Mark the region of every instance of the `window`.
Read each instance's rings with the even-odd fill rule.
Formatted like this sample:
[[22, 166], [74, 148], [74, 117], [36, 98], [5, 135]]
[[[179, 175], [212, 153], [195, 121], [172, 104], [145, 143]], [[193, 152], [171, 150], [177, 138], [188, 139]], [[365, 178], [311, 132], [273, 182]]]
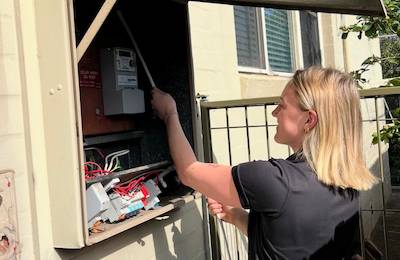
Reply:
[[273, 71], [284, 72], [293, 72], [292, 51], [292, 47], [290, 34], [289, 27], [289, 16], [288, 11], [284, 10], [272, 9], [264, 9], [265, 25], [267, 42], [268, 60], [270, 66]]
[[262, 50], [262, 46], [260, 46], [260, 38], [259, 17], [258, 19], [259, 14], [257, 8], [249, 7], [235, 6], [234, 10], [235, 14], [235, 24], [236, 38], [238, 58], [239, 65], [249, 67], [264, 68], [265, 64], [261, 56]]
[[305, 68], [314, 65], [321, 65], [321, 55], [319, 39], [318, 24], [318, 20], [317, 13], [309, 11], [300, 11], [300, 21], [302, 37], [303, 64]]
[[[266, 73], [276, 72], [281, 73], [292, 73], [296, 68], [295, 62], [294, 43], [293, 12], [285, 10], [278, 9], [247, 7], [243, 6], [235, 6], [234, 9], [236, 40], [237, 45], [238, 65], [243, 69]], [[320, 50], [317, 13], [301, 10], [299, 28], [302, 38], [301, 43], [302, 47], [301, 51], [303, 55], [303, 66], [306, 67], [313, 65], [321, 65], [321, 54]]]

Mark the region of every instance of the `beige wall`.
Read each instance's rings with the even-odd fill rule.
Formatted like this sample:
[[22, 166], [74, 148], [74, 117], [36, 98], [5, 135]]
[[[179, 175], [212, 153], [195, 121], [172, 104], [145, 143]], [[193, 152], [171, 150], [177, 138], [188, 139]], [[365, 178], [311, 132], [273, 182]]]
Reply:
[[208, 95], [210, 100], [219, 100], [241, 98], [240, 88], [236, 66], [237, 62], [236, 49], [236, 42], [231, 40], [235, 38], [234, 19], [231, 5], [218, 5], [193, 2], [189, 2], [189, 11], [192, 49], [194, 73], [194, 79], [197, 93]]
[[102, 259], [106, 260], [131, 259], [157, 260], [162, 259], [172, 260], [175, 259], [190, 259], [201, 260], [206, 258], [204, 246], [202, 226], [198, 224], [202, 221], [201, 199], [187, 203], [184, 207], [166, 214], [163, 218], [157, 218], [134, 228], [128, 230], [114, 237], [89, 247], [78, 250], [52, 250], [50, 256], [46, 259], [79, 259], [92, 260]]
[[[2, 120], [0, 131], [0, 169], [13, 169], [16, 174], [16, 187], [20, 244], [21, 248], [20, 259], [129, 259], [139, 257], [143, 259], [205, 259], [206, 253], [204, 244], [203, 219], [201, 199], [190, 202], [181, 208], [168, 213], [165, 217], [150, 221], [98, 244], [79, 250], [56, 250], [53, 246], [52, 222], [51, 205], [49, 199], [52, 195], [49, 177], [61, 172], [48, 172], [49, 158], [45, 147], [49, 141], [44, 128], [51, 118], [52, 111], [43, 111], [44, 99], [49, 97], [49, 89], [55, 89], [60, 96], [64, 95], [71, 96], [73, 92], [72, 86], [73, 82], [70, 69], [68, 58], [71, 54], [68, 24], [68, 13], [66, 9], [66, 2], [24, 0], [24, 1], [5, 0], [0, 2], [0, 112]], [[47, 17], [37, 15], [50, 12], [55, 22], [48, 22]], [[80, 229], [68, 221], [64, 224], [66, 229]], [[67, 104], [69, 110], [75, 106], [73, 100]], [[59, 55], [58, 63], [48, 63]], [[57, 205], [57, 210], [64, 211], [63, 205]], [[63, 135], [58, 135], [59, 140], [66, 137]], [[62, 37], [54, 37], [57, 32]], [[65, 147], [61, 146], [59, 151], [63, 151]], [[66, 215], [69, 209], [65, 209]]]
[[19, 29], [20, 22], [18, 8], [18, 1], [6, 0], [0, 2], [0, 111], [2, 122], [0, 130], [0, 169], [11, 169], [15, 171], [15, 182], [17, 198], [17, 211], [19, 227], [19, 235], [21, 247], [21, 259], [34, 259], [38, 252], [38, 238], [36, 230], [36, 209], [33, 182], [33, 174], [32, 167], [34, 163], [30, 155], [31, 140], [30, 131], [28, 124], [29, 117], [27, 114], [28, 106], [25, 102], [27, 93], [26, 89], [27, 83], [24, 77], [24, 57], [22, 53], [21, 37]]

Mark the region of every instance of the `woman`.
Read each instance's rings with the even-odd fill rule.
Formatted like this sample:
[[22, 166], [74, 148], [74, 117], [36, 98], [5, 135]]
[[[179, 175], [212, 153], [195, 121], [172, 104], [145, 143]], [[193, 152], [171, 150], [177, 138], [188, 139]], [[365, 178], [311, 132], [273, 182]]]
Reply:
[[[220, 218], [237, 226], [249, 239], [249, 259], [342, 259], [351, 256], [351, 245], [358, 226], [358, 191], [370, 189], [377, 179], [366, 169], [362, 156], [362, 131], [360, 106], [358, 92], [353, 80], [350, 76], [333, 69], [312, 68], [297, 71], [284, 89], [279, 104], [273, 113], [278, 123], [275, 139], [278, 143], [289, 145], [295, 153], [285, 160], [281, 159], [271, 159], [267, 161], [257, 161], [240, 164], [234, 167], [223, 165], [198, 162], [181, 128], [175, 103], [171, 96], [157, 89], [153, 90], [152, 106], [158, 115], [166, 124], [171, 155], [180, 179], [186, 185], [200, 192], [209, 198], [209, 208], [212, 214], [217, 214]], [[250, 209], [249, 213], [243, 209]]]

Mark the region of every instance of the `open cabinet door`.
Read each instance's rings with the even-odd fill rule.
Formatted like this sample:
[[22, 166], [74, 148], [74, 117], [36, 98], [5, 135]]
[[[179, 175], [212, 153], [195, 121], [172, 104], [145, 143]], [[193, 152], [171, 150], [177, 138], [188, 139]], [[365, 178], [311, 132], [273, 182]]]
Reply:
[[195, 1], [219, 3], [235, 5], [247, 5], [265, 7], [289, 9], [308, 10], [319, 12], [340, 13], [347, 14], [368, 15], [372, 15], [381, 16], [385, 15], [386, 11], [383, 4], [381, 0], [339, 0], [335, 1], [325, 0], [307, 0], [303, 1], [299, 0], [193, 0]]

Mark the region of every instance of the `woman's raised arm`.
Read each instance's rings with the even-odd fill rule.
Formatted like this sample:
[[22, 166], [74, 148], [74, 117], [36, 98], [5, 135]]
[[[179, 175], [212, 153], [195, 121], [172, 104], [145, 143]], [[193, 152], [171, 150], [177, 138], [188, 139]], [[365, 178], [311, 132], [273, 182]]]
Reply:
[[217, 164], [203, 163], [198, 161], [182, 129], [179, 119], [174, 99], [168, 94], [156, 88], [152, 90], [153, 97], [152, 102], [152, 106], [158, 116], [165, 122], [167, 130], [170, 153], [176, 168], [180, 180], [186, 185], [200, 192], [208, 197], [212, 197], [224, 205], [228, 205], [236, 207], [241, 207], [239, 198], [231, 173], [231, 166], [221, 165]]

